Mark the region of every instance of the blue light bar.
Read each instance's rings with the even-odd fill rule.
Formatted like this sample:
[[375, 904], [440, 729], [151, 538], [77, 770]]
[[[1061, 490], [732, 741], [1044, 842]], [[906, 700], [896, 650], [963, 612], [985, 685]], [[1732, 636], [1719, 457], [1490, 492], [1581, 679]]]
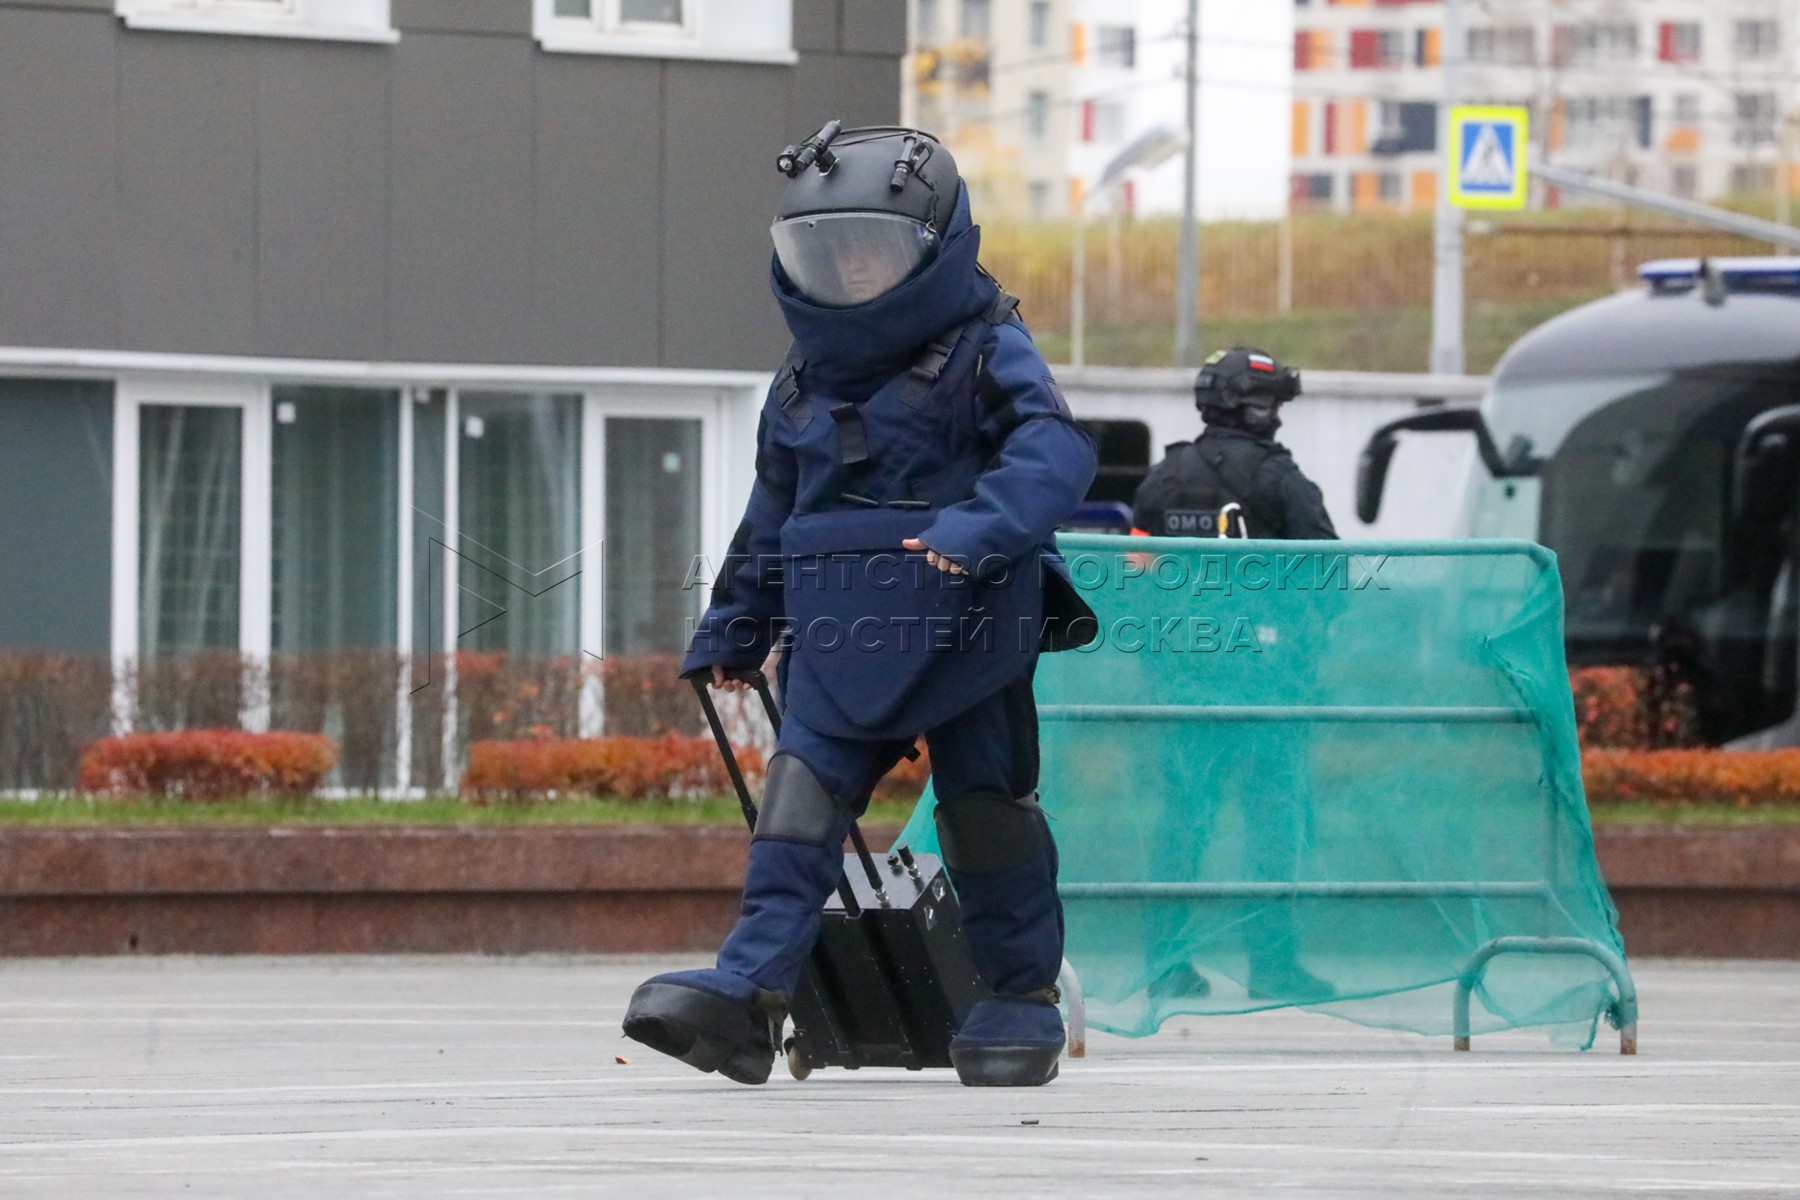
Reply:
[[1748, 256], [1736, 257], [1663, 259], [1644, 263], [1638, 269], [1638, 274], [1655, 293], [1688, 291], [1697, 284], [1702, 262], [1723, 284], [1727, 292], [1779, 292], [1800, 294], [1800, 256]]

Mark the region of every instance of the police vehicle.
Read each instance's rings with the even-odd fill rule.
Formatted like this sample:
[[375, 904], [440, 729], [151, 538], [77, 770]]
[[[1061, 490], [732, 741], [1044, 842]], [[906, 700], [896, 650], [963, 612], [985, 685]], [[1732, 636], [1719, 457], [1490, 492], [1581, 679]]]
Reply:
[[1800, 627], [1800, 257], [1657, 260], [1639, 268], [1644, 287], [1579, 307], [1531, 331], [1504, 354], [1480, 406], [1432, 408], [1382, 426], [1363, 450], [1357, 478], [1357, 513], [1366, 524], [1377, 515], [1388, 467], [1402, 432], [1454, 431], [1475, 437], [1480, 459], [1467, 493], [1463, 527], [1474, 536], [1532, 537], [1557, 553], [1565, 587], [1567, 651], [1570, 664], [1672, 665], [1693, 688], [1705, 738], [1746, 746], [1800, 745], [1800, 714], [1796, 714], [1796, 634]]

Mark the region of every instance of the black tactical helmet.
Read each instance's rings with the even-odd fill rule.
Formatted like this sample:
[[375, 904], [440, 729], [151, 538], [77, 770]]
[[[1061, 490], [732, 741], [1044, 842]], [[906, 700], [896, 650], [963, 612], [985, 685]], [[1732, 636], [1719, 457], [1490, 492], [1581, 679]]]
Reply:
[[777, 159], [778, 169], [791, 179], [783, 193], [771, 232], [782, 269], [804, 296], [830, 308], [865, 304], [897, 286], [935, 256], [955, 208], [960, 178], [953, 157], [931, 134], [910, 128], [876, 127], [842, 130], [834, 120], [798, 146], [789, 146]]
[[1224, 416], [1225, 423], [1238, 425], [1253, 433], [1270, 436], [1280, 424], [1278, 406], [1301, 393], [1300, 372], [1277, 362], [1272, 356], [1252, 347], [1234, 347], [1216, 352], [1207, 359], [1196, 379], [1195, 388], [1196, 405], [1210, 422]]

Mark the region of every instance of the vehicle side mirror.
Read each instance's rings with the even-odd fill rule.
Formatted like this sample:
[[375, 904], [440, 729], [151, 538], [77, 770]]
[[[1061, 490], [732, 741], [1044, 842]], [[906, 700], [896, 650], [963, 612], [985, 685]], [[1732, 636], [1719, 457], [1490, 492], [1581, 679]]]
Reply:
[[1800, 481], [1795, 478], [1796, 449], [1800, 447], [1800, 405], [1788, 405], [1765, 411], [1749, 422], [1739, 439], [1732, 462], [1732, 515], [1737, 518], [1773, 511], [1789, 503]]
[[1384, 431], [1372, 438], [1362, 451], [1358, 463], [1355, 488], [1357, 517], [1365, 524], [1372, 524], [1378, 517], [1388, 470], [1399, 440], [1394, 434]]
[[1479, 409], [1465, 406], [1426, 409], [1391, 422], [1379, 428], [1371, 437], [1359, 459], [1356, 484], [1356, 508], [1359, 519], [1365, 524], [1372, 524], [1378, 516], [1388, 471], [1401, 432], [1470, 432], [1475, 435], [1481, 456], [1490, 473], [1498, 477], [1517, 474], [1503, 464]]

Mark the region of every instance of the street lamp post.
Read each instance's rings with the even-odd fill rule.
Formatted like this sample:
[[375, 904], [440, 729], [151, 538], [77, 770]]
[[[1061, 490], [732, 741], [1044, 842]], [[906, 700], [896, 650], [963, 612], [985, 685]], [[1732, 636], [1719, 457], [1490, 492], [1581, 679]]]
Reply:
[[1464, 341], [1464, 278], [1463, 213], [1449, 201], [1447, 162], [1454, 149], [1450, 144], [1452, 108], [1461, 103], [1462, 70], [1466, 52], [1463, 0], [1445, 0], [1441, 42], [1441, 63], [1443, 86], [1437, 121], [1440, 161], [1434, 231], [1434, 263], [1430, 371], [1442, 374], [1462, 374], [1465, 368]]
[[1198, 220], [1197, 211], [1199, 42], [1200, 0], [1188, 0], [1186, 31], [1185, 118], [1186, 133], [1182, 223], [1179, 238], [1174, 355], [1176, 366], [1191, 366], [1195, 317], [1198, 304]]
[[1070, 309], [1070, 362], [1077, 367], [1085, 363], [1085, 317], [1086, 265], [1085, 234], [1089, 204], [1095, 197], [1106, 194], [1122, 182], [1129, 172], [1159, 165], [1183, 149], [1189, 141], [1184, 133], [1163, 125], [1157, 125], [1136, 139], [1106, 164], [1097, 183], [1091, 192], [1084, 189], [1080, 193], [1074, 216]]

